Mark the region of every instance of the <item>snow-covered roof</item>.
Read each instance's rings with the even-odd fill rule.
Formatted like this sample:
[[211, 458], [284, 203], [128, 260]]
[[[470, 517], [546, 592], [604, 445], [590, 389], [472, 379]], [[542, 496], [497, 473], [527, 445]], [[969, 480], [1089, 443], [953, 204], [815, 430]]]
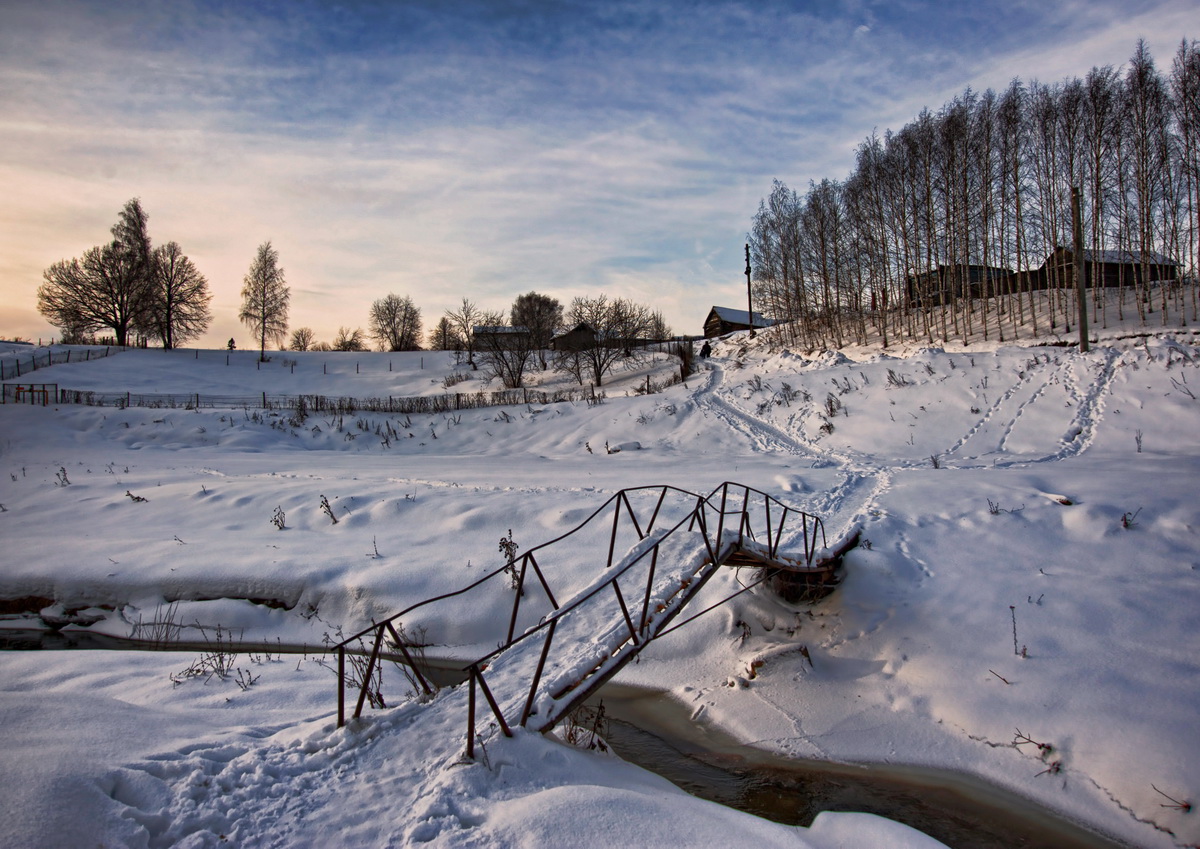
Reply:
[[713, 306], [712, 310], [721, 320], [729, 323], [746, 325], [760, 328], [771, 327], [775, 322], [759, 313], [753, 313], [753, 321], [749, 311], [717, 306]]
[[474, 335], [492, 335], [515, 334], [529, 334], [529, 330], [523, 326], [511, 326], [504, 325], [500, 326], [473, 326], [472, 331]]
[[[1118, 264], [1138, 264], [1142, 262], [1144, 256], [1149, 263], [1155, 265], [1167, 265], [1174, 266], [1178, 263], [1162, 254], [1155, 252], [1145, 252], [1114, 250], [1090, 250], [1084, 249], [1084, 261]], [[1065, 253], [1072, 253], [1071, 248], [1065, 248]]]

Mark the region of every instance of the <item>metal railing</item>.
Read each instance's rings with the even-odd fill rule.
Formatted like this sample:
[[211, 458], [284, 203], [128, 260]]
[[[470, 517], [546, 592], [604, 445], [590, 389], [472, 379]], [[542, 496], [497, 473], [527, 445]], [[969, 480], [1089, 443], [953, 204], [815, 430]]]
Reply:
[[[619, 491], [573, 529], [518, 556], [464, 588], [419, 602], [346, 638], [333, 648], [338, 652], [338, 725], [345, 725], [346, 654], [365, 639], [374, 641], [352, 717], [360, 717], [386, 639], [412, 664], [400, 619], [412, 615], [423, 616], [439, 603], [460, 597], [507, 575], [514, 594], [505, 634], [498, 647], [462, 667], [469, 680], [467, 756], [474, 757], [477, 690], [482, 692], [503, 734], [510, 735], [513, 723], [544, 732], [660, 634], [730, 556], [775, 570], [813, 573], [832, 568], [817, 559], [827, 544], [822, 520], [744, 485], [726, 481], [706, 496], [669, 486], [642, 486]], [[589, 585], [573, 589], [552, 573], [554, 554], [583, 550], [604, 551], [601, 576]], [[500, 701], [487, 679], [502, 680]], [[540, 694], [549, 667], [559, 670]], [[519, 696], [519, 704], [507, 708], [500, 703]], [[786, 538], [794, 557], [780, 552]], [[417, 677], [426, 693], [433, 691], [423, 678]]]

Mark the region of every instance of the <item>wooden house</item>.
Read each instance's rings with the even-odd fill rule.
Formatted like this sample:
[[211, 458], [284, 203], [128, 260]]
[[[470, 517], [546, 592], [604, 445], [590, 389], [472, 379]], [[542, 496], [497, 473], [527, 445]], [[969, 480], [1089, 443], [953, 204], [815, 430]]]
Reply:
[[[1177, 279], [1180, 265], [1162, 254], [1112, 250], [1100, 251], [1084, 250], [1084, 280], [1086, 288], [1116, 288]], [[1058, 246], [1031, 277], [1032, 288], [1072, 288], [1076, 285], [1074, 273], [1074, 254], [1071, 248]]]
[[525, 326], [473, 326], [472, 331], [475, 349], [483, 351], [494, 350], [509, 350], [521, 348], [528, 349], [532, 343], [532, 337], [530, 332]]
[[589, 324], [581, 322], [573, 328], [553, 338], [550, 344], [552, 349], [557, 351], [572, 352], [587, 350], [595, 347], [597, 338], [595, 330]]
[[1000, 284], [1013, 273], [1009, 269], [979, 265], [939, 265], [932, 271], [908, 276], [906, 280], [906, 297], [909, 305], [915, 307], [926, 307], [946, 304], [963, 297], [978, 298], [996, 296], [1001, 290]]
[[725, 335], [736, 331], [754, 329], [762, 329], [770, 327], [775, 324], [774, 320], [765, 317], [759, 313], [752, 313], [748, 311], [725, 307], [713, 306], [704, 323], [704, 336], [709, 339]]

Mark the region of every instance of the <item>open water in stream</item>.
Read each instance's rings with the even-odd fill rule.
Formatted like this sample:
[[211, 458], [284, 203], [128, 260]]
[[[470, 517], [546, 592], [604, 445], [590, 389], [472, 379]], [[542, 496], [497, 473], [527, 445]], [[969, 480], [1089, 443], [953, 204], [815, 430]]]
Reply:
[[[954, 849], [1120, 849], [1126, 845], [1093, 833], [1019, 796], [959, 772], [888, 765], [850, 765], [790, 759], [750, 747], [716, 729], [692, 721], [686, 708], [665, 694], [609, 682], [591, 704], [603, 703], [607, 720], [605, 739], [623, 759], [660, 775], [695, 796], [784, 824], [807, 826], [820, 811], [856, 811], [876, 814], [912, 826]], [[0, 630], [0, 650], [69, 650], [73, 649], [148, 650], [152, 645], [80, 632]], [[318, 647], [237, 644], [235, 650], [292, 653], [321, 653]], [[432, 676], [444, 684], [455, 683], [448, 669]], [[204, 650], [204, 645], [173, 644], [171, 650]]]

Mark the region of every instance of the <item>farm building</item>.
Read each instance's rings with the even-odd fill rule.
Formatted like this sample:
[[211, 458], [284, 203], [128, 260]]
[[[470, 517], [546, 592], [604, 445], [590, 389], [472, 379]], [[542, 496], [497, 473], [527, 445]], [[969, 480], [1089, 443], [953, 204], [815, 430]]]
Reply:
[[[1086, 288], [1093, 288], [1097, 286], [1113, 288], [1136, 285], [1146, 282], [1177, 280], [1180, 265], [1164, 255], [1152, 252], [1145, 253], [1129, 251], [1096, 251], [1084, 250], [1084, 279]], [[1074, 287], [1074, 253], [1070, 248], [1060, 247], [1054, 250], [1032, 279], [1033, 288]]]
[[587, 350], [593, 348], [596, 344], [596, 334], [594, 329], [586, 323], [581, 322], [573, 328], [553, 338], [550, 343], [552, 350], [570, 352]]
[[713, 338], [741, 330], [769, 328], [775, 324], [774, 320], [765, 317], [759, 313], [751, 313], [747, 311], [724, 307], [713, 306], [704, 323], [704, 337]]
[[476, 326], [471, 329], [477, 350], [506, 350], [521, 347], [528, 348], [531, 344], [531, 334], [525, 326]]
[[959, 265], [939, 265], [935, 270], [910, 276], [906, 280], [906, 295], [908, 303], [915, 307], [942, 305], [963, 297], [991, 297], [999, 293], [1001, 282], [1012, 274], [1010, 269], [978, 265]]

